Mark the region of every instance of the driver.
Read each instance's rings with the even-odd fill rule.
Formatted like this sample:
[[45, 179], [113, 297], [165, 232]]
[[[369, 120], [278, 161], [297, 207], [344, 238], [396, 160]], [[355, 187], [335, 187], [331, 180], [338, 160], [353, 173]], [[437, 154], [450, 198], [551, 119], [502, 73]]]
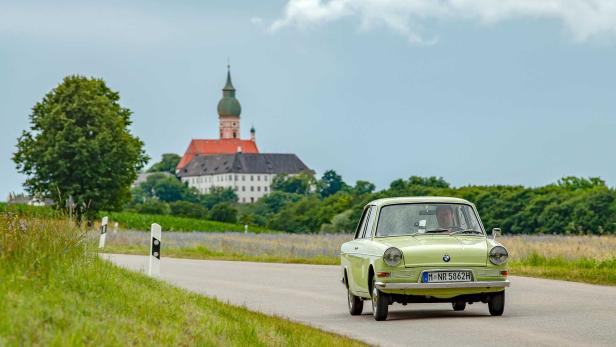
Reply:
[[451, 206], [447, 205], [438, 205], [436, 209], [436, 217], [440, 228], [446, 229], [451, 231], [454, 226], [453, 210]]

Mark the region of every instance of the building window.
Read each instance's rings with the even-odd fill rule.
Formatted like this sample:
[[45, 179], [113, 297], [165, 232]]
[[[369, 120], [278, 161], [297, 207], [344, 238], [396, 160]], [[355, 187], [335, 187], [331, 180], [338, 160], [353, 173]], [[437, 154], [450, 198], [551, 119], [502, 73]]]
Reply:
[[264, 175], [264, 181], [267, 181], [268, 180], [268, 176], [266, 175]]
[[244, 196], [242, 199], [242, 202], [246, 202], [246, 200]]
[[235, 181], [238, 181], [238, 175], [235, 175]]
[[260, 175], [257, 175], [257, 181], [260, 181]]
[[252, 197], [250, 199], [252, 204], [253, 202], [254, 204], [254, 198]]
[[251, 192], [255, 191], [254, 190], [254, 186], [251, 186], [250, 189]]
[[268, 191], [268, 187], [266, 185], [264, 188], [265, 193], [266, 192]]
[[243, 175], [241, 177], [243, 182], [244, 180], [245, 182], [245, 176]]
[[238, 191], [238, 186], [235, 186], [234, 189], [234, 191]]
[[260, 192], [261, 191], [261, 187], [259, 186], [257, 186], [257, 191]]
[[242, 187], [242, 191], [245, 191], [245, 188], [247, 187], [243, 186]]
[[252, 174], [250, 177], [251, 182], [252, 181], [254, 181], [254, 177]]

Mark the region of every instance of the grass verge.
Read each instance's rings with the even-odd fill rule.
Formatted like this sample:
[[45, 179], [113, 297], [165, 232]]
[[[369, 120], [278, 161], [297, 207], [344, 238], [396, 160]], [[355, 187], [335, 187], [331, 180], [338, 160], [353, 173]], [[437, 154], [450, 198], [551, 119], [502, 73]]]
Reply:
[[536, 254], [532, 254], [520, 260], [514, 260], [510, 262], [510, 273], [514, 275], [545, 278], [581, 282], [606, 285], [616, 285], [616, 258], [600, 260], [585, 258], [570, 260], [562, 257], [554, 258], [549, 258]]
[[[340, 261], [339, 257], [329, 257], [325, 256], [305, 257], [265, 255], [258, 256], [235, 253], [227, 254], [226, 253], [213, 251], [201, 246], [185, 248], [176, 247], [166, 248], [162, 251], [164, 257], [168, 257], [194, 259], [219, 260], [240, 261], [265, 262], [278, 263], [304, 264], [327, 265], [339, 265]], [[141, 255], [148, 254], [149, 248], [142, 246], [133, 245], [129, 246], [120, 246], [115, 245], [106, 247], [105, 246], [104, 253], [128, 254]]]
[[100, 259], [85, 240], [83, 233], [60, 220], [26, 218], [0, 213], [0, 318], [0, 345], [17, 346], [25, 345], [76, 346], [84, 345], [107, 346], [130, 345], [282, 346], [320, 346], [324, 345], [359, 346], [360, 342], [289, 321], [253, 312], [179, 289], [137, 273], [122, 269]]

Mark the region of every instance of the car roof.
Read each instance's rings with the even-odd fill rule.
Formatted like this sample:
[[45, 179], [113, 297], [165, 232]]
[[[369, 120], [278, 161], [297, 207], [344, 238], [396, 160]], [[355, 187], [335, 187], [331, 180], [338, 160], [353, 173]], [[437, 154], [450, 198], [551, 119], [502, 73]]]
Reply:
[[381, 206], [394, 204], [417, 203], [446, 203], [463, 204], [474, 205], [470, 202], [464, 199], [451, 197], [429, 196], [422, 196], [418, 197], [396, 197], [386, 198], [375, 200], [370, 202], [369, 205]]

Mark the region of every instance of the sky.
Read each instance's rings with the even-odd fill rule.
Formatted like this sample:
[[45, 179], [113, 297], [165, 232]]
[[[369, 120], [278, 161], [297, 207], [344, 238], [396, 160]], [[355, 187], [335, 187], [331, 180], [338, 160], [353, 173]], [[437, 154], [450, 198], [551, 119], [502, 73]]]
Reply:
[[385, 189], [392, 180], [413, 175], [443, 177], [455, 186], [505, 184], [541, 186], [568, 175], [602, 177], [611, 186], [616, 185], [616, 91], [616, 2], [596, 0], [499, 0], [405, 0], [136, 1], [71, 1], [45, 2], [0, 0], [0, 201], [11, 192], [21, 192], [25, 177], [17, 172], [11, 157], [19, 134], [28, 127], [31, 108], [68, 75], [77, 74], [102, 78], [121, 95], [121, 104], [133, 111], [131, 132], [143, 140], [153, 163], [165, 152], [183, 153], [192, 138], [218, 138], [217, 105], [225, 79], [228, 60], [242, 110], [242, 137], [248, 138], [251, 124], [255, 127], [260, 152], [295, 153], [318, 174], [333, 168], [350, 184], [361, 178]]

